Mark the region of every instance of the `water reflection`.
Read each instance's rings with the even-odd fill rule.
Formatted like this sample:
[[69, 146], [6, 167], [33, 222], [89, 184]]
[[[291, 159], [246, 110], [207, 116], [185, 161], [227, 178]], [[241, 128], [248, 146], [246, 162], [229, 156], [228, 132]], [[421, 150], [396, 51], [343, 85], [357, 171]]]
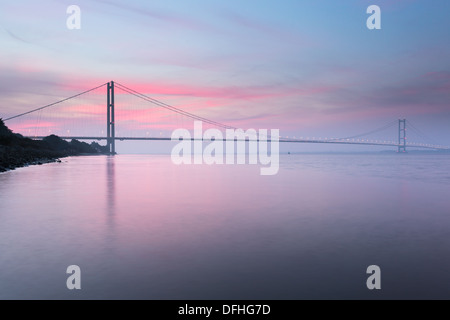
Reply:
[[115, 156], [106, 156], [106, 174], [105, 181], [106, 185], [105, 188], [106, 198], [105, 196], [106, 204], [105, 208], [106, 226], [105, 247], [111, 250], [114, 248], [116, 240], [116, 184], [115, 161]]
[[[174, 166], [169, 156], [72, 157], [62, 164], [52, 164], [21, 169], [0, 176], [0, 298], [117, 299], [255, 299], [371, 298], [375, 296], [365, 288], [367, 265], [376, 264], [382, 268], [382, 289], [377, 298], [449, 298], [450, 226], [449, 205], [450, 189], [437, 178], [450, 172], [450, 161], [432, 157], [389, 157], [303, 155], [282, 159], [280, 171], [276, 176], [261, 176], [257, 166]], [[67, 265], [80, 265], [83, 274], [82, 291], [75, 293], [65, 288]], [[418, 162], [428, 162], [426, 169], [415, 171]]]
[[106, 159], [106, 196], [107, 204], [106, 208], [107, 208], [106, 214], [109, 222], [113, 223], [115, 214], [116, 191], [115, 160], [114, 156], [108, 156]]

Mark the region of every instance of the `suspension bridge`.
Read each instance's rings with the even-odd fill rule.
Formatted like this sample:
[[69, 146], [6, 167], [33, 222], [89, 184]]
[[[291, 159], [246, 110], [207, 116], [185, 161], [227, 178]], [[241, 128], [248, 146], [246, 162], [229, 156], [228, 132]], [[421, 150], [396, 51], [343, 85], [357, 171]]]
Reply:
[[[201, 122], [210, 128], [224, 130], [236, 128], [184, 110], [146, 95], [114, 81], [110, 81], [101, 85], [63, 99], [54, 102], [4, 119], [10, 128], [26, 137], [33, 139], [42, 139], [50, 134], [54, 134], [65, 140], [106, 140], [108, 151], [112, 154], [116, 153], [115, 142], [129, 140], [172, 140], [170, 136], [170, 129], [192, 127], [192, 120]], [[406, 148], [417, 148], [439, 150], [449, 150], [450, 148], [435, 143], [430, 139], [422, 131], [405, 119], [399, 119], [391, 121], [380, 127], [370, 131], [355, 135], [341, 138], [277, 137], [280, 142], [287, 143], [342, 144], [351, 145], [384, 146], [396, 148], [398, 152], [406, 152]], [[396, 137], [372, 140], [362, 138], [393, 128], [397, 129]], [[420, 137], [423, 142], [410, 142], [407, 138], [407, 126], [416, 137]], [[115, 95], [128, 95], [134, 98], [135, 102], [124, 102], [117, 99]], [[84, 96], [91, 95], [89, 100], [80, 101]], [[131, 133], [130, 128], [140, 128]], [[103, 94], [106, 87], [106, 102]], [[117, 127], [122, 127], [119, 134]], [[42, 114], [50, 110], [50, 114]], [[183, 122], [188, 120], [191, 124]], [[244, 139], [249, 140], [250, 136]]]

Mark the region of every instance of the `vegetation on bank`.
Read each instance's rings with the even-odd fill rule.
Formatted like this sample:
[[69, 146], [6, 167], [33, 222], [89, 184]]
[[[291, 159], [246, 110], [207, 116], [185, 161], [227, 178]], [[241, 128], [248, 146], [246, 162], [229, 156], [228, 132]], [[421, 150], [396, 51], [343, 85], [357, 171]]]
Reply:
[[4, 123], [0, 118], [0, 172], [2, 172], [33, 164], [39, 164], [58, 161], [62, 157], [85, 154], [108, 154], [107, 146], [102, 146], [95, 142], [90, 144], [76, 140], [73, 140], [69, 142], [62, 139], [55, 135], [51, 135], [41, 140], [34, 140], [26, 138], [19, 134], [12, 132]]

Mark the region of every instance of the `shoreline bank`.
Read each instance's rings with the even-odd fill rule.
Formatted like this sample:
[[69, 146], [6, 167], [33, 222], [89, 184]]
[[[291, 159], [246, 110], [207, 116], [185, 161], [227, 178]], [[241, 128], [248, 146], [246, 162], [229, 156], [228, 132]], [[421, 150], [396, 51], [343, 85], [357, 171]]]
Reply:
[[70, 156], [87, 155], [85, 154], [96, 155], [104, 155], [109, 154], [107, 148], [95, 142], [90, 144], [73, 139], [69, 142], [62, 139], [55, 135], [51, 135], [41, 140], [34, 140], [26, 138], [19, 134], [13, 133], [4, 123], [0, 118], [0, 172], [4, 172], [13, 170], [17, 168], [33, 165], [41, 165], [45, 163], [61, 162], [60, 158], [64, 158]]

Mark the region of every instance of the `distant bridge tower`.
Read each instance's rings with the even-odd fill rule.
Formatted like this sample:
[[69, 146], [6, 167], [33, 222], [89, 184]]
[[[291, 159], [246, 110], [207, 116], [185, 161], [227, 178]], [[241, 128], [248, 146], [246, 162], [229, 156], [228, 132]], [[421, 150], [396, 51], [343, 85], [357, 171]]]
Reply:
[[406, 119], [399, 119], [398, 130], [398, 152], [406, 152]]
[[107, 141], [107, 146], [110, 154], [114, 155], [115, 153], [115, 125], [114, 102], [114, 82], [112, 81], [107, 84]]

